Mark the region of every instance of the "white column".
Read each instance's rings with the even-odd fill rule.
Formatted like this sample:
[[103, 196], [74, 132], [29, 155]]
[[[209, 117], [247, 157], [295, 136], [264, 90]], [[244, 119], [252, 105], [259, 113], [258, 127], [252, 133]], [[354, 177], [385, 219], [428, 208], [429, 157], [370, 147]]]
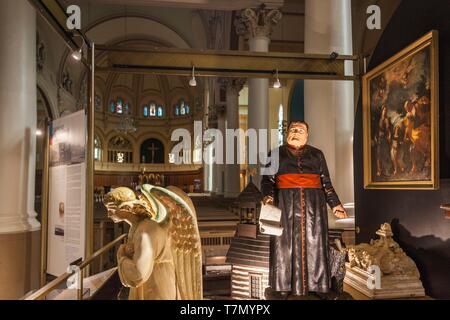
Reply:
[[[237, 33], [248, 38], [249, 50], [252, 52], [269, 52], [270, 37], [274, 25], [276, 25], [282, 16], [280, 11], [276, 9], [267, 9], [263, 6], [257, 9], [247, 9], [242, 11], [236, 23]], [[256, 129], [258, 133], [260, 129], [269, 129], [269, 99], [268, 95], [269, 83], [269, 79], [258, 79], [252, 78], [248, 80], [248, 129]], [[253, 180], [258, 187], [260, 186], [260, 177], [259, 170], [254, 170], [260, 166], [248, 165], [249, 169], [254, 173]], [[267, 140], [267, 149], [270, 144]]]
[[35, 185], [36, 127], [37, 112], [36, 107], [37, 100], [36, 83], [36, 12], [26, 0], [17, 0], [15, 1], [2, 1], [0, 12], [0, 40], [4, 44], [0, 53], [0, 95], [2, 103], [0, 110], [0, 204], [0, 233], [6, 233], [38, 230], [40, 226], [36, 219], [36, 214], [34, 208]]
[[[319, 148], [324, 152], [334, 186], [340, 198], [343, 203], [354, 203], [353, 172], [353, 139], [354, 117], [354, 104], [353, 83], [349, 81], [306, 80], [305, 85], [305, 119], [310, 126], [309, 143]], [[335, 52], [341, 55], [349, 55], [353, 54], [352, 41], [351, 0], [305, 0], [305, 53], [328, 54]], [[347, 74], [353, 73], [352, 65], [346, 65]]]
[[[204, 85], [204, 98], [203, 96], [204, 110], [203, 129], [209, 127], [208, 118], [209, 114], [210, 98], [210, 78], [205, 78]], [[204, 192], [209, 192], [213, 191], [212, 186], [213, 179], [212, 178], [213, 166], [203, 161], [203, 178]], [[204, 156], [211, 160], [212, 155], [209, 153]], [[206, 151], [202, 146], [202, 154]]]
[[37, 113], [36, 78], [36, 14], [34, 9], [27, 0], [0, 1], [0, 42], [4, 45], [0, 51], [0, 100], [3, 104], [0, 108], [0, 258], [0, 299], [18, 299], [31, 289], [37, 289], [39, 277], [40, 245], [40, 225], [36, 219], [36, 214], [34, 210], [35, 182], [36, 124]]
[[[245, 80], [243, 79], [226, 78], [222, 80], [222, 84], [226, 86], [226, 129], [234, 131], [239, 128], [239, 93], [242, 89]], [[240, 142], [237, 138], [232, 141], [226, 138], [225, 140], [227, 148], [230, 148], [232, 142], [232, 151], [234, 155], [233, 159], [233, 163], [226, 163], [225, 167], [224, 182], [224, 196], [227, 198], [232, 198], [238, 196], [240, 192], [240, 165], [238, 162], [239, 156], [238, 154], [239, 150], [237, 147]], [[225, 159], [228, 157], [226, 149], [225, 154]]]
[[[215, 164], [215, 179], [214, 183], [215, 189], [215, 194], [218, 195], [224, 195], [224, 171], [225, 165], [223, 164]], [[225, 137], [225, 115], [222, 109], [217, 111], [218, 130], [222, 133], [222, 137]], [[223, 147], [224, 148], [225, 147], [225, 143], [224, 142]], [[223, 159], [224, 164], [225, 163], [225, 159]], [[216, 108], [221, 109], [220, 107], [216, 107]], [[224, 150], [222, 154], [225, 154]]]

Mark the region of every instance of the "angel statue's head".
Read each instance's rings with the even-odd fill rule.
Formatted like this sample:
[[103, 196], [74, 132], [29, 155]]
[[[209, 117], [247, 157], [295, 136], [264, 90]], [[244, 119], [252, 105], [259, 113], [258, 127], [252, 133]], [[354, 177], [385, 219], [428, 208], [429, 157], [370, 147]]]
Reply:
[[130, 189], [126, 187], [120, 187], [113, 190], [106, 195], [103, 202], [108, 212], [108, 217], [112, 219], [116, 223], [124, 221], [129, 223], [136, 218], [140, 217], [144, 218], [147, 217], [153, 219], [156, 215], [156, 214], [148, 200], [140, 194], [136, 198], [136, 194]]

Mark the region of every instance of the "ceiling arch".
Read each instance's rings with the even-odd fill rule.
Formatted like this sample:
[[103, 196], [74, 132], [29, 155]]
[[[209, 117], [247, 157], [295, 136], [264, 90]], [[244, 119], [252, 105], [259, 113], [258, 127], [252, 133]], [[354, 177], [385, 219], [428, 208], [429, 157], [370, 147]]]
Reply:
[[177, 32], [172, 28], [153, 18], [134, 15], [136, 16], [116, 16], [104, 18], [99, 22], [93, 24], [86, 32], [87, 37], [98, 44], [108, 44], [113, 42], [117, 42], [118, 39], [145, 38], [151, 38], [161, 43], [166, 43], [170, 46], [174, 47], [187, 49], [192, 46]]

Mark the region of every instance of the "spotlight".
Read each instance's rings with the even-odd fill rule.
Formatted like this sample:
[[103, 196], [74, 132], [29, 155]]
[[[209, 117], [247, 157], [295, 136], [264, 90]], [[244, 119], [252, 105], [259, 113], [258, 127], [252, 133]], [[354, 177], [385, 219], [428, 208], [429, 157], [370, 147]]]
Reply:
[[197, 85], [196, 79], [195, 76], [195, 66], [193, 66], [192, 69], [192, 76], [189, 82], [189, 85], [192, 87], [196, 87]]
[[73, 51], [71, 55], [74, 60], [78, 61], [82, 60], [83, 56], [83, 49], [86, 44], [87, 44], [83, 36], [82, 36], [78, 34], [74, 34], [74, 36], [76, 36], [81, 37], [82, 41], [80, 48], [77, 50]]
[[36, 132], [36, 136], [42, 136], [42, 130], [41, 129], [37, 129]]
[[281, 88], [281, 83], [278, 76], [278, 69], [276, 69], [276, 78], [274, 82], [273, 87], [274, 88], [276, 89]]
[[80, 48], [80, 49], [73, 52], [72, 54], [72, 58], [78, 61], [80, 61], [82, 58], [82, 48]]

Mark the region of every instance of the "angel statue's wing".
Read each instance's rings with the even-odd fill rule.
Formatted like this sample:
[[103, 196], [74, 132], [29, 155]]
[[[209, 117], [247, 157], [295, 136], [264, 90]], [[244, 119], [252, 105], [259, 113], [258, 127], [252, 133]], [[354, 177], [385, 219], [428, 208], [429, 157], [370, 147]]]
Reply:
[[202, 256], [200, 235], [199, 233], [195, 208], [190, 198], [179, 188], [172, 186], [165, 188], [149, 185], [142, 185], [140, 189], [156, 202], [157, 216], [165, 218], [159, 222], [168, 224], [171, 248], [175, 266], [176, 280], [180, 295], [180, 300], [199, 300], [203, 299], [202, 269]]

